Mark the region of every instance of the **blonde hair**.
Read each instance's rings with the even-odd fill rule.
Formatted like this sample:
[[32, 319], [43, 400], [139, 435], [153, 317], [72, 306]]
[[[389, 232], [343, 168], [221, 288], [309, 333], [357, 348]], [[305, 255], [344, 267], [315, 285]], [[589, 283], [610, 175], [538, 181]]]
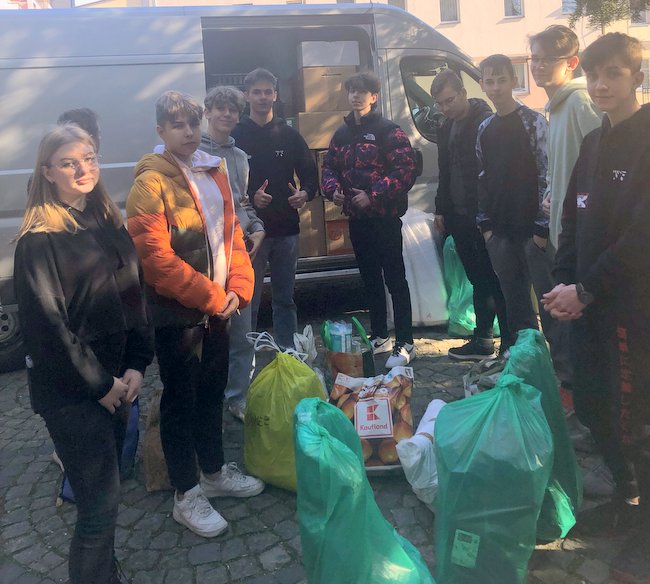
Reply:
[[[81, 227], [67, 207], [60, 202], [56, 186], [48, 181], [43, 174], [43, 168], [49, 166], [51, 158], [58, 149], [67, 144], [80, 142], [88, 145], [95, 151], [96, 147], [94, 141], [88, 133], [74, 124], [64, 124], [48, 132], [41, 141], [39, 146], [36, 163], [28, 195], [26, 209], [22, 224], [15, 239], [17, 240], [29, 232], [55, 233], [60, 232], [76, 233]], [[122, 215], [117, 207], [110, 198], [100, 178], [93, 190], [88, 196], [94, 200], [102, 216], [111, 221], [117, 229], [123, 225]]]

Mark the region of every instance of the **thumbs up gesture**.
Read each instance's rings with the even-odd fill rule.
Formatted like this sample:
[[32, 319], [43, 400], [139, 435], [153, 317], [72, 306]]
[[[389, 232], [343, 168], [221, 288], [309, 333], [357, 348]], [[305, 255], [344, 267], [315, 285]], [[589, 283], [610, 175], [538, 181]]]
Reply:
[[272, 200], [272, 196], [264, 191], [268, 185], [268, 179], [266, 179], [258, 189], [255, 193], [254, 198], [254, 206], [260, 208], [265, 208], [270, 204]]
[[288, 198], [288, 202], [291, 207], [295, 209], [299, 209], [308, 201], [308, 196], [306, 192], [302, 190], [298, 190], [292, 183], [287, 183], [292, 193], [292, 195]]

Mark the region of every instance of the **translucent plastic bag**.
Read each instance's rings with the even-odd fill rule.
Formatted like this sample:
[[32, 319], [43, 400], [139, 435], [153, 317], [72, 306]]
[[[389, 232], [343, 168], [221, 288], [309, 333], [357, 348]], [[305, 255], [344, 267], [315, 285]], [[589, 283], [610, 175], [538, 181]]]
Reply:
[[436, 522], [436, 553], [438, 582], [444, 584], [525, 584], [527, 576], [527, 566], [536, 542], [536, 526], [551, 470], [553, 451], [551, 432], [541, 409], [539, 392], [512, 375], [502, 375], [494, 389], [445, 406], [436, 420], [435, 441], [439, 483]]
[[[248, 471], [268, 483], [276, 486], [295, 491], [296, 485], [294, 444], [292, 432], [292, 421], [294, 409], [300, 400], [307, 397], [327, 398], [320, 380], [316, 373], [299, 359], [305, 356], [294, 351], [281, 352], [270, 336], [266, 334], [267, 348], [278, 350], [275, 357], [257, 376], [249, 387], [245, 417], [244, 448], [244, 461]], [[260, 349], [259, 338], [255, 349]]]
[[309, 584], [435, 584], [417, 549], [407, 540], [400, 536], [381, 514], [366, 476], [359, 437], [345, 415], [338, 408], [314, 398], [302, 400], [295, 409], [294, 428], [297, 480], [297, 511], [301, 537], [302, 557]]
[[510, 356], [503, 372], [522, 378], [524, 382], [541, 391], [541, 404], [552, 433], [554, 444], [554, 458], [551, 476], [537, 526], [537, 538], [548, 541], [566, 536], [570, 529], [575, 525], [577, 512], [582, 504], [582, 476], [571, 441], [549, 352], [543, 334], [536, 330], [526, 329], [519, 332], [517, 342], [510, 350]]
[[[459, 336], [468, 336], [473, 334], [476, 324], [476, 318], [473, 303], [473, 286], [469, 281], [462, 263], [457, 253], [453, 236], [448, 236], [443, 247], [444, 269], [444, 279], [448, 296], [447, 306], [449, 315], [448, 331], [450, 335]], [[499, 335], [498, 325], [495, 320], [494, 329], [494, 334]]]

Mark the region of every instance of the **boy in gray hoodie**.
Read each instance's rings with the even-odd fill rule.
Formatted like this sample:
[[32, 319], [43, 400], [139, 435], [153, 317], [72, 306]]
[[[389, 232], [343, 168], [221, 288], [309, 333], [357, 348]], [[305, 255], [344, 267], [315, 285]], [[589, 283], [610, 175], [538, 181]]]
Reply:
[[[240, 222], [251, 261], [255, 256], [265, 236], [264, 225], [255, 212], [247, 193], [249, 166], [247, 154], [235, 146], [235, 141], [230, 132], [238, 122], [245, 106], [244, 93], [233, 87], [219, 86], [211, 89], [205, 97], [205, 116], [208, 122], [208, 132], [202, 134], [200, 149], [212, 155], [218, 156], [226, 161], [237, 216]], [[231, 317], [228, 385], [225, 393], [230, 413], [243, 422], [245, 413], [246, 396], [253, 369], [253, 349], [245, 335], [252, 330], [251, 309], [250, 305]]]

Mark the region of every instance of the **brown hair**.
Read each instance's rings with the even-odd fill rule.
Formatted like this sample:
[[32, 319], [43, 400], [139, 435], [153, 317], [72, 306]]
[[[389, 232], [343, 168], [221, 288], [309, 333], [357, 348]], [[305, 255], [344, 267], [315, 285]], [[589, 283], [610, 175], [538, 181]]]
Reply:
[[234, 106], [238, 111], [241, 116], [243, 112], [246, 104], [244, 94], [237, 88], [230, 86], [218, 86], [211, 89], [207, 94], [204, 100], [204, 105], [207, 110], [211, 110], [215, 107], [230, 105]]
[[161, 126], [166, 122], [173, 122], [181, 115], [186, 115], [190, 122], [196, 122], [200, 123], [203, 113], [203, 109], [199, 103], [191, 96], [177, 91], [167, 91], [160, 96], [155, 102], [156, 118], [157, 125]]
[[277, 90], [278, 80], [269, 70], [262, 68], [256, 68], [245, 76], [243, 84], [246, 91], [249, 91], [252, 86], [259, 82], [267, 82], [272, 85], [274, 90]]
[[581, 63], [583, 68], [586, 72], [591, 71], [614, 57], [619, 57], [624, 63], [628, 67], [635, 73], [641, 70], [642, 58], [642, 46], [639, 40], [624, 33], [617, 32], [606, 34], [596, 40], [587, 47], [583, 53]]
[[495, 54], [487, 57], [478, 65], [482, 76], [488, 68], [493, 74], [498, 75], [504, 72], [508, 74], [512, 80], [515, 78], [514, 68], [510, 59], [510, 58], [502, 54]]
[[345, 90], [349, 92], [350, 90], [354, 89], [362, 91], [367, 91], [373, 94], [379, 94], [381, 85], [378, 76], [372, 72], [368, 71], [364, 71], [362, 72], [354, 73], [345, 80], [344, 85]]
[[569, 27], [562, 25], [551, 25], [542, 31], [529, 37], [529, 47], [535, 43], [539, 44], [542, 48], [553, 56], [560, 57], [573, 57], [578, 55], [579, 51], [579, 41], [577, 35]]
[[[68, 208], [60, 202], [56, 186], [48, 181], [42, 172], [50, 163], [51, 158], [58, 149], [67, 144], [80, 142], [91, 146], [94, 152], [96, 147], [90, 135], [75, 124], [68, 123], [58, 126], [46, 134], [40, 142], [33, 177], [29, 189], [26, 209], [22, 224], [16, 237], [16, 241], [29, 232], [42, 232], [49, 233], [64, 232], [75, 233], [81, 228]], [[110, 198], [103, 184], [100, 179], [88, 197], [92, 197], [98, 206], [102, 215], [117, 227], [123, 226], [123, 219], [119, 210]]]
[[434, 78], [431, 84], [430, 93], [434, 98], [447, 87], [449, 87], [456, 92], [460, 92], [464, 87], [461, 79], [453, 69], [442, 69]]

